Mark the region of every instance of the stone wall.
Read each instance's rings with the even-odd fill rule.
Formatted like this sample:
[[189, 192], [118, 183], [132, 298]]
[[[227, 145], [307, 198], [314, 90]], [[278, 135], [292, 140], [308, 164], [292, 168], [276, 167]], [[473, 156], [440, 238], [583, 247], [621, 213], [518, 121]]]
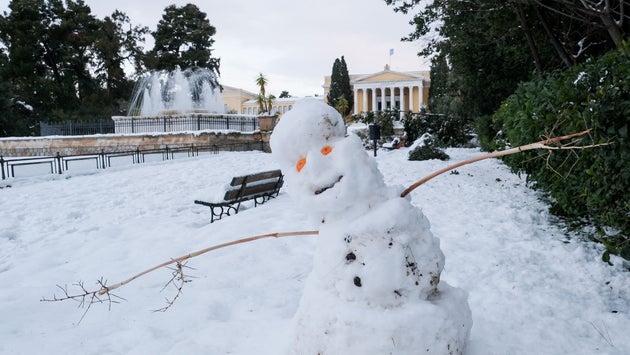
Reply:
[[103, 152], [116, 152], [121, 151], [156, 149], [183, 147], [193, 145], [222, 145], [244, 143], [260, 143], [263, 150], [269, 153], [269, 133], [262, 133], [258, 131], [249, 133], [231, 132], [202, 131], [198, 132], [151, 134], [105, 135], [77, 136], [29, 137], [19, 138], [0, 138], [0, 156], [9, 157], [40, 156], [50, 156], [59, 154], [63, 156], [87, 154], [97, 154]]

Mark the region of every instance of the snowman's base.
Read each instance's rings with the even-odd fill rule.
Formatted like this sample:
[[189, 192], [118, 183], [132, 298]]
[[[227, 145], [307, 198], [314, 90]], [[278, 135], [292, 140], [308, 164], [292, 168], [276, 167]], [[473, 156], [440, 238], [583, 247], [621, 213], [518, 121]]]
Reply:
[[467, 295], [465, 291], [451, 287], [443, 282], [439, 286], [439, 292], [427, 300], [409, 300], [396, 307], [386, 308], [353, 302], [341, 301], [332, 294], [313, 289], [307, 290], [294, 319], [294, 334], [287, 352], [291, 354], [319, 354], [323, 355], [338, 354], [462, 354], [472, 326], [471, 312], [467, 302]]

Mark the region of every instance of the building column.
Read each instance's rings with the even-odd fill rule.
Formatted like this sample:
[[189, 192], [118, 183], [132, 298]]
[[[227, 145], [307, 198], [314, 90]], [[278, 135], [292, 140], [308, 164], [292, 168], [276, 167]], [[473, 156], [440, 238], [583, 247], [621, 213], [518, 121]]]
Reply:
[[[354, 113], [356, 114], [360, 113], [358, 111], [358, 100], [356, 99], [354, 101]], [[355, 88], [353, 91], [354, 97], [355, 98], [358, 98], [358, 89]]]
[[423, 93], [423, 87], [422, 82], [418, 87], [418, 92], [419, 90], [418, 97], [418, 111], [419, 113], [423, 104], [423, 97], [422, 99]]
[[366, 112], [368, 112], [368, 90], [369, 89], [365, 88], [363, 90], [363, 108], [361, 113]]
[[371, 88], [372, 92], [372, 102], [371, 111], [374, 112], [375, 112], [377, 107], [377, 103], [376, 88], [374, 87]]
[[401, 112], [403, 112], [404, 113], [406, 109], [405, 100], [404, 89], [405, 89], [404, 87], [400, 87], [399, 90], [400, 90], [400, 94]]
[[414, 105], [413, 100], [414, 102], [413, 91], [413, 87], [412, 85], [409, 89], [409, 98], [410, 104], [409, 102], [410, 108], [410, 109], [413, 113], [414, 109]]
[[386, 92], [385, 88], [381, 87], [381, 111], [385, 110], [386, 106], [386, 99], [385, 101], [386, 96]]
[[395, 87], [390, 87], [390, 109], [394, 109], [395, 105]]

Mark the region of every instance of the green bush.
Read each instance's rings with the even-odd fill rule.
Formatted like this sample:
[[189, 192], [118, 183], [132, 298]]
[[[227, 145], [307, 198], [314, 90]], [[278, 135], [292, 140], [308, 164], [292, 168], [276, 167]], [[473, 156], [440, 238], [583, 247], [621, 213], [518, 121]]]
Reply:
[[438, 147], [434, 138], [431, 137], [424, 140], [424, 142], [413, 149], [408, 153], [408, 160], [413, 161], [420, 161], [433, 159], [446, 160], [451, 158], [443, 150]]
[[456, 115], [430, 114], [424, 112], [419, 113], [407, 113], [404, 118], [403, 122], [406, 135], [406, 143], [409, 147], [419, 137], [426, 133], [435, 137], [435, 144], [442, 146], [453, 146], [451, 147], [461, 146], [469, 142], [471, 138], [470, 129], [469, 125], [460, 117]]
[[628, 130], [630, 123], [630, 48], [627, 46], [583, 65], [576, 66], [565, 72], [557, 72], [548, 77], [521, 84], [515, 93], [506, 100], [493, 118], [495, 127], [499, 127], [504, 139], [493, 142], [496, 147], [517, 146], [544, 139], [591, 129], [590, 133], [577, 141], [578, 145], [609, 143], [609, 145], [580, 150], [531, 151], [507, 157], [505, 161], [515, 171], [527, 173], [527, 178], [536, 187], [548, 193], [552, 201], [551, 211], [563, 217], [573, 225], [586, 222], [597, 227], [598, 232], [595, 238], [607, 247], [606, 260], [611, 252], [630, 260], [630, 146], [628, 138]]
[[361, 115], [353, 115], [353, 119], [358, 122], [361, 122], [369, 125], [372, 124], [378, 124], [381, 128], [381, 136], [386, 137], [390, 137], [394, 135], [394, 127], [393, 122], [399, 120], [400, 111], [396, 109], [388, 109], [384, 111], [372, 112], [368, 112]]

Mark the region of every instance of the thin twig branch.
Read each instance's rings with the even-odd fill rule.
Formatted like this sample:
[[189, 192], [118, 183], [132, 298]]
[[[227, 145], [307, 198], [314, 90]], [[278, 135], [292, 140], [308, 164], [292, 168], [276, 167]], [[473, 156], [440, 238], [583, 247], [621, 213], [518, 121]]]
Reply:
[[179, 298], [183, 291], [183, 287], [185, 283], [192, 282], [188, 278], [189, 276], [185, 275], [183, 269], [186, 268], [191, 268], [180, 262], [177, 262], [176, 267], [169, 268], [172, 270], [172, 276], [170, 280], [165, 284], [161, 291], [165, 289], [170, 285], [174, 286], [177, 292], [173, 298], [171, 299], [166, 298], [166, 306], [159, 309], [154, 310], [154, 312], [165, 312], [172, 307], [175, 301]]
[[92, 291], [87, 290], [81, 281], [75, 284], [81, 291], [76, 294], [70, 294], [67, 286], [56, 286], [63, 291], [64, 297], [58, 297], [54, 294], [52, 298], [42, 298], [41, 301], [50, 302], [73, 300], [79, 302], [79, 307], [86, 309], [81, 319], [81, 321], [93, 303], [103, 303], [107, 302], [110, 308], [112, 303], [118, 303], [118, 300], [125, 300], [124, 298], [114, 295], [111, 291], [129, 283], [138, 278], [160, 268], [174, 264], [172, 278], [167, 282], [162, 290], [171, 285], [175, 286], [177, 293], [172, 300], [167, 299], [167, 305], [155, 311], [165, 311], [169, 309], [182, 293], [183, 285], [190, 281], [188, 276], [184, 274], [183, 269], [186, 265], [183, 261], [196, 257], [214, 250], [266, 238], [276, 238], [293, 236], [316, 235], [320, 233], [317, 231], [296, 231], [292, 232], [273, 233], [244, 238], [216, 245], [181, 256], [162, 263], [133, 276], [121, 282], [108, 286], [106, 282], [102, 278], [96, 282], [100, 287], [98, 290]]
[[596, 144], [584, 146], [578, 146], [573, 144], [569, 144], [554, 146], [554, 144], [558, 144], [562, 141], [583, 136], [590, 132], [590, 129], [573, 134], [547, 139], [537, 142], [501, 151], [497, 151], [477, 157], [473, 158], [448, 166], [433, 173], [414, 183], [402, 192], [401, 197], [404, 197], [419, 186], [436, 177], [444, 173], [462, 166], [474, 163], [482, 160], [510, 155], [529, 150], [539, 149], [554, 150], [575, 150], [591, 148], [599, 146], [608, 145], [609, 143]]
[[[43, 298], [39, 301], [46, 302], [56, 302], [60, 301], [73, 300], [79, 303], [79, 308], [86, 308], [78, 323], [80, 323], [94, 303], [108, 303], [108, 308], [111, 309], [112, 303], [119, 303], [119, 300], [125, 300], [125, 299], [110, 292], [105, 292], [101, 294], [99, 292], [107, 287], [105, 282], [102, 278], [96, 281], [100, 288], [98, 291], [87, 291], [82, 280], [73, 285], [80, 288], [81, 292], [77, 294], [70, 294], [67, 285], [63, 286], [57, 285], [58, 288], [62, 290], [64, 296], [59, 298], [55, 295], [51, 298]], [[106, 297], [100, 297], [104, 295]]]
[[118, 288], [140, 277], [157, 269], [195, 257], [212, 251], [230, 246], [249, 242], [266, 238], [277, 238], [291, 236], [314, 235], [320, 233], [317, 231], [300, 231], [298, 232], [274, 233], [250, 237], [237, 240], [213, 246], [194, 252], [172, 259], [169, 261], [162, 263], [133, 276], [128, 279], [113, 285], [103, 288], [97, 294], [101, 295]]

